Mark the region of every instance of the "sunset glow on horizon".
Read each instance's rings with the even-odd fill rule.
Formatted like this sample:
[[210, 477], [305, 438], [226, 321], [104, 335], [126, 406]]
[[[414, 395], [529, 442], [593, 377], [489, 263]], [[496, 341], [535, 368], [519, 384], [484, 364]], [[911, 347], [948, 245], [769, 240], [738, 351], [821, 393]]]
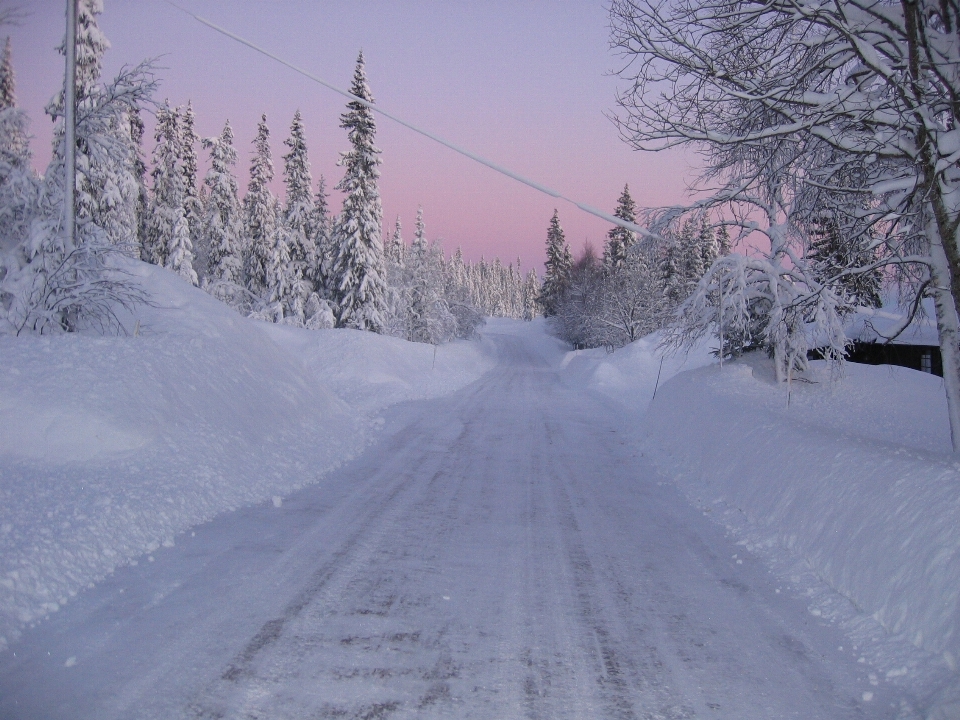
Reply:
[[[682, 202], [694, 159], [675, 153], [637, 153], [621, 140], [609, 115], [614, 112], [620, 60], [608, 50], [607, 14], [602, 4], [560, 0], [523, 3], [371, 2], [339, 3], [330, 2], [183, 0], [183, 6], [338, 86], [348, 88], [359, 49], [364, 51], [369, 82], [378, 106], [575, 200], [612, 212], [625, 182], [640, 207]], [[155, 100], [181, 106], [192, 100], [199, 136], [217, 135], [229, 118], [240, 159], [235, 170], [242, 193], [246, 189], [254, 130], [262, 112], [267, 114], [276, 175], [273, 190], [282, 198], [282, 154], [294, 111], [302, 111], [314, 181], [324, 174], [333, 212], [339, 211], [340, 197], [333, 189], [343, 172], [335, 163], [348, 144], [340, 123], [344, 98], [200, 24], [161, 0], [105, 0], [99, 25], [113, 46], [105, 56], [104, 78], [112, 78], [122, 66], [157, 57], [159, 89]], [[555, 207], [575, 255], [588, 239], [599, 250], [611, 225], [564, 202], [542, 194], [379, 116], [377, 142], [382, 151], [383, 233], [388, 237], [399, 214], [409, 243], [418, 206], [423, 206], [428, 239], [441, 238], [448, 252], [460, 245], [469, 260], [499, 256], [505, 263], [521, 258], [525, 268], [542, 266], [547, 225]], [[50, 156], [51, 122], [42, 110], [62, 81], [62, 57], [55, 51], [63, 36], [63, 0], [42, 0], [25, 5], [27, 18], [7, 31], [12, 39], [18, 105], [30, 115], [35, 167], [43, 171]], [[143, 150], [149, 164], [154, 143], [149, 117]]]

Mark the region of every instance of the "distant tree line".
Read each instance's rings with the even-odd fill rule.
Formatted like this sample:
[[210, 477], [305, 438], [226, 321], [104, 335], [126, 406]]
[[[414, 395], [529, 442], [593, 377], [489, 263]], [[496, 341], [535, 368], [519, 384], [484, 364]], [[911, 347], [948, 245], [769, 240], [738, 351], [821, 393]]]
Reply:
[[[546, 251], [547, 257], [541, 302], [558, 335], [577, 347], [620, 347], [670, 324], [680, 306], [691, 294], [706, 271], [717, 258], [730, 252], [729, 236], [723, 226], [715, 227], [704, 217], [689, 217], [673, 232], [664, 232], [660, 241], [637, 242], [636, 233], [618, 225], [610, 230], [601, 257], [587, 244], [580, 257], [574, 261], [555, 210], [548, 229]], [[637, 206], [626, 185], [615, 209], [615, 216], [630, 223], [637, 223]]]

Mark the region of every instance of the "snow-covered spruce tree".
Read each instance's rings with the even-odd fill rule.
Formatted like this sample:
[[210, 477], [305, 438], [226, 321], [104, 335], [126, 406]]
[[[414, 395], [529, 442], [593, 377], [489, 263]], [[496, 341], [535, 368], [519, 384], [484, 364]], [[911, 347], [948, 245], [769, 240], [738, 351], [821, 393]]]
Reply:
[[304, 306], [296, 290], [294, 269], [290, 254], [289, 232], [282, 221], [276, 225], [266, 268], [266, 293], [264, 307], [252, 316], [258, 319], [279, 323], [287, 323], [301, 327], [304, 323]]
[[542, 312], [540, 304], [541, 289], [539, 279], [535, 270], [531, 269], [527, 274], [524, 280], [523, 287], [523, 302], [522, 319], [530, 321], [539, 316]]
[[16, 244], [24, 239], [27, 225], [34, 208], [39, 187], [38, 179], [32, 170], [28, 131], [28, 120], [25, 113], [16, 106], [14, 70], [12, 60], [11, 42], [8, 36], [0, 63], [0, 253], [11, 250]]
[[709, 253], [704, 247], [705, 242], [712, 236], [711, 230], [706, 226], [705, 219], [698, 223], [696, 218], [688, 218], [682, 227], [679, 237], [679, 245], [681, 254], [683, 287], [683, 299], [689, 296], [696, 288], [697, 284], [706, 270], [704, 262], [705, 258]]
[[386, 244], [384, 253], [386, 273], [387, 297], [387, 304], [385, 333], [397, 337], [406, 338], [407, 334], [410, 292], [407, 283], [406, 266], [406, 255], [402, 232], [401, 217], [397, 215], [394, 231], [390, 241]]
[[210, 167], [204, 179], [207, 195], [201, 231], [203, 245], [208, 248], [208, 271], [203, 285], [206, 290], [223, 301], [242, 310], [248, 309], [249, 302], [243, 286], [243, 261], [242, 252], [243, 232], [242, 211], [240, 206], [238, 184], [233, 171], [237, 161], [237, 153], [233, 143], [234, 135], [228, 120], [219, 136], [203, 139], [203, 146], [210, 151]]
[[[721, 255], [721, 241], [720, 237], [723, 227], [718, 228], [710, 224], [706, 216], [701, 217], [700, 230], [698, 237], [698, 245], [700, 256], [700, 266], [704, 272]], [[697, 281], [702, 277], [702, 273], [697, 277]]]
[[[178, 118], [176, 110], [170, 107], [169, 102], [165, 101], [155, 112], [156, 123], [154, 133], [155, 146], [152, 155], [153, 167], [151, 174], [153, 187], [150, 194], [146, 224], [145, 239], [141, 251], [141, 256], [144, 261], [161, 266], [165, 265], [167, 257], [167, 244], [176, 220], [167, 214], [157, 215], [154, 211], [157, 201], [157, 194], [159, 189], [161, 204], [167, 205], [174, 200], [182, 210], [183, 182], [182, 173], [178, 170], [180, 153], [177, 145], [179, 141]], [[177, 196], [168, 200], [163, 199], [166, 193]], [[176, 173], [176, 177], [170, 177], [170, 173]]]
[[449, 309], [456, 321], [456, 337], [469, 339], [475, 337], [477, 329], [484, 324], [483, 316], [478, 307], [471, 302], [471, 293], [469, 279], [469, 269], [464, 261], [461, 249], [459, 245], [450, 261], [446, 264], [445, 281], [445, 295]]
[[427, 242], [425, 234], [425, 226], [423, 218], [423, 210], [422, 206], [418, 206], [417, 215], [415, 225], [414, 239], [411, 246], [411, 253], [412, 255], [425, 253], [427, 246]]
[[597, 256], [592, 244], [586, 243], [582, 253], [570, 268], [562, 295], [557, 300], [554, 312], [549, 316], [552, 327], [557, 335], [577, 348], [597, 347], [604, 344], [600, 331], [599, 317], [603, 303], [603, 289], [604, 270], [603, 263]]
[[0, 57], [0, 109], [4, 109], [15, 106], [15, 76], [13, 68], [12, 57], [11, 40], [9, 35], [5, 41], [2, 57]]
[[311, 221], [314, 205], [311, 195], [312, 182], [301, 116], [297, 109], [291, 124], [290, 137], [283, 142], [290, 150], [284, 157], [284, 181], [286, 188], [286, 206], [283, 213], [283, 223], [289, 258], [288, 278], [285, 291], [278, 297], [284, 308], [284, 315], [295, 324], [302, 324], [305, 319], [304, 315], [307, 301], [315, 288], [310, 279], [317, 264], [317, 248], [311, 234]]
[[268, 268], [276, 238], [278, 220], [275, 200], [269, 186], [274, 176], [266, 114], [261, 117], [254, 143], [254, 154], [251, 164], [249, 185], [243, 203], [245, 227], [245, 279], [247, 287], [257, 297], [267, 300], [269, 296]]
[[549, 224], [546, 245], [545, 277], [541, 289], [541, 296], [540, 301], [546, 316], [550, 316], [556, 314], [559, 304], [568, 285], [573, 263], [572, 256], [566, 243], [563, 231], [560, 225], [556, 209]]
[[463, 257], [462, 247], [458, 246], [447, 265], [447, 273], [448, 295], [459, 298], [461, 302], [470, 303], [468, 269]]
[[717, 258], [729, 255], [732, 251], [731, 241], [729, 231], [726, 225], [721, 225], [717, 230], [717, 236], [716, 240], [717, 244]]
[[15, 75], [12, 60], [11, 42], [9, 36], [5, 43], [0, 66], [0, 121], [2, 128], [0, 135], [0, 183], [4, 182], [12, 172], [24, 170], [29, 168], [31, 157], [26, 115], [16, 107], [15, 86]]
[[404, 270], [405, 284], [408, 289], [407, 318], [407, 339], [411, 341], [438, 344], [455, 336], [457, 323], [450, 310], [444, 291], [445, 284], [442, 249], [438, 243], [432, 246], [428, 245], [424, 230], [423, 212], [420, 206], [417, 216], [415, 236]]
[[144, 255], [144, 249], [147, 245], [147, 235], [149, 204], [149, 190], [147, 186], [146, 179], [148, 169], [143, 154], [143, 139], [145, 132], [145, 128], [141, 115], [140, 108], [133, 108], [129, 114], [130, 130], [130, 135], [133, 148], [133, 173], [136, 180], [137, 191], [135, 204], [136, 230], [135, 256], [142, 259]]
[[186, 108], [180, 113], [181, 146], [185, 196], [184, 207], [195, 257], [195, 267], [200, 278], [205, 277], [208, 266], [208, 249], [203, 243], [203, 205], [198, 185], [198, 161], [197, 148], [201, 141], [195, 130], [195, 117], [191, 101], [188, 101]]
[[392, 262], [398, 267], [402, 268], [405, 261], [405, 247], [402, 235], [401, 217], [398, 215], [395, 222], [395, 226], [393, 234], [389, 243], [385, 249], [385, 256], [388, 262]]
[[[334, 256], [330, 272], [330, 286], [338, 326], [381, 332], [385, 325], [386, 297], [385, 272], [381, 234], [382, 209], [377, 181], [379, 177], [380, 151], [374, 144], [376, 128], [372, 111], [364, 102], [352, 101], [347, 104], [347, 112], [341, 116], [341, 126], [348, 131], [351, 149], [341, 154], [340, 165], [346, 168], [345, 175], [336, 188], [345, 192], [343, 206], [334, 228]], [[350, 93], [368, 103], [374, 102], [366, 78], [362, 51], [358, 58]]]
[[809, 246], [806, 256], [814, 273], [826, 285], [832, 286], [837, 294], [843, 296], [850, 304], [876, 308], [882, 305], [882, 291], [883, 277], [882, 270], [878, 267], [874, 272], [866, 273], [845, 274], [848, 268], [869, 266], [879, 258], [873, 238], [868, 232], [852, 238], [843, 236], [843, 231], [829, 210], [825, 211], [812, 220], [808, 228]]
[[311, 254], [314, 262], [308, 268], [306, 278], [312, 282], [319, 299], [328, 299], [330, 295], [327, 280], [327, 272], [333, 257], [331, 244], [332, 230], [332, 224], [329, 211], [329, 200], [323, 175], [319, 177], [317, 193], [314, 198], [313, 209], [310, 216], [308, 235], [313, 247]]
[[193, 285], [198, 285], [198, 278], [193, 266], [192, 244], [185, 206], [187, 196], [185, 186], [185, 174], [183, 170], [182, 132], [179, 111], [166, 103], [158, 109], [155, 136], [157, 143], [154, 154], [153, 184], [147, 233], [149, 260], [174, 271]]
[[[636, 233], [620, 226], [616, 226], [608, 232], [608, 238], [604, 251], [604, 265], [609, 272], [621, 267], [626, 259], [627, 251], [636, 243]], [[618, 200], [618, 204], [614, 213], [615, 217], [636, 224], [637, 207], [629, 192], [629, 186], [625, 184], [624, 189]]]

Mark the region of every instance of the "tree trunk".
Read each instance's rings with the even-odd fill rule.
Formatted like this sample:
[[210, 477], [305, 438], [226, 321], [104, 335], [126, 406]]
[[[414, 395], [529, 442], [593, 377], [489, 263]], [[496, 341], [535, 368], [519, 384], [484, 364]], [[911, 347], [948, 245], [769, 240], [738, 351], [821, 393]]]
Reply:
[[928, 235], [934, 262], [931, 268], [931, 284], [936, 312], [937, 325], [943, 368], [943, 376], [946, 395], [953, 451], [960, 452], [960, 322], [951, 285], [951, 277], [950, 268], [940, 235], [934, 223], [928, 224]]

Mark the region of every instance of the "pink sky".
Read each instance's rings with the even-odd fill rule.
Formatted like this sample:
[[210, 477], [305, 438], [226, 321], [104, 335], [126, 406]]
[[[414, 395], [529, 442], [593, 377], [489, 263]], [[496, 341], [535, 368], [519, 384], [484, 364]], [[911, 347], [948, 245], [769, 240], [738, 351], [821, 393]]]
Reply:
[[[572, 0], [449, 2], [282, 0], [180, 0], [183, 6], [340, 87], [348, 89], [359, 48], [365, 53], [369, 83], [378, 104], [407, 120], [579, 201], [612, 211], [625, 182], [640, 206], [682, 202], [693, 157], [635, 152], [622, 142], [606, 114], [614, 110], [618, 79], [610, 74], [621, 62], [608, 48], [608, 21], [603, 4]], [[100, 26], [113, 45], [105, 57], [105, 75], [112, 77], [121, 66], [156, 56], [161, 87], [156, 99], [182, 105], [192, 99], [200, 136], [217, 135], [228, 117], [233, 127], [240, 159], [236, 170], [242, 193], [246, 189], [254, 129], [261, 113], [267, 112], [280, 195], [283, 145], [295, 109], [303, 114], [314, 181], [323, 173], [331, 190], [343, 173], [335, 162], [348, 143], [339, 122], [345, 99], [211, 30], [161, 0], [105, 0]], [[547, 224], [556, 206], [570, 245], [576, 254], [587, 238], [600, 248], [609, 229], [608, 223], [500, 175], [379, 116], [377, 144], [383, 150], [381, 188], [386, 236], [399, 213], [409, 243], [418, 204], [423, 204], [428, 239], [441, 238], [449, 252], [461, 244], [468, 259], [498, 256], [507, 261], [520, 257], [525, 267], [542, 264]], [[12, 38], [18, 102], [30, 115], [36, 166], [42, 170], [48, 160], [51, 123], [42, 109], [62, 81], [62, 59], [55, 51], [63, 36], [64, 0], [32, 0], [23, 4], [29, 15], [18, 27], [5, 28]], [[143, 147], [148, 156], [155, 144], [150, 136]], [[333, 195], [332, 209], [339, 210], [339, 196]]]

